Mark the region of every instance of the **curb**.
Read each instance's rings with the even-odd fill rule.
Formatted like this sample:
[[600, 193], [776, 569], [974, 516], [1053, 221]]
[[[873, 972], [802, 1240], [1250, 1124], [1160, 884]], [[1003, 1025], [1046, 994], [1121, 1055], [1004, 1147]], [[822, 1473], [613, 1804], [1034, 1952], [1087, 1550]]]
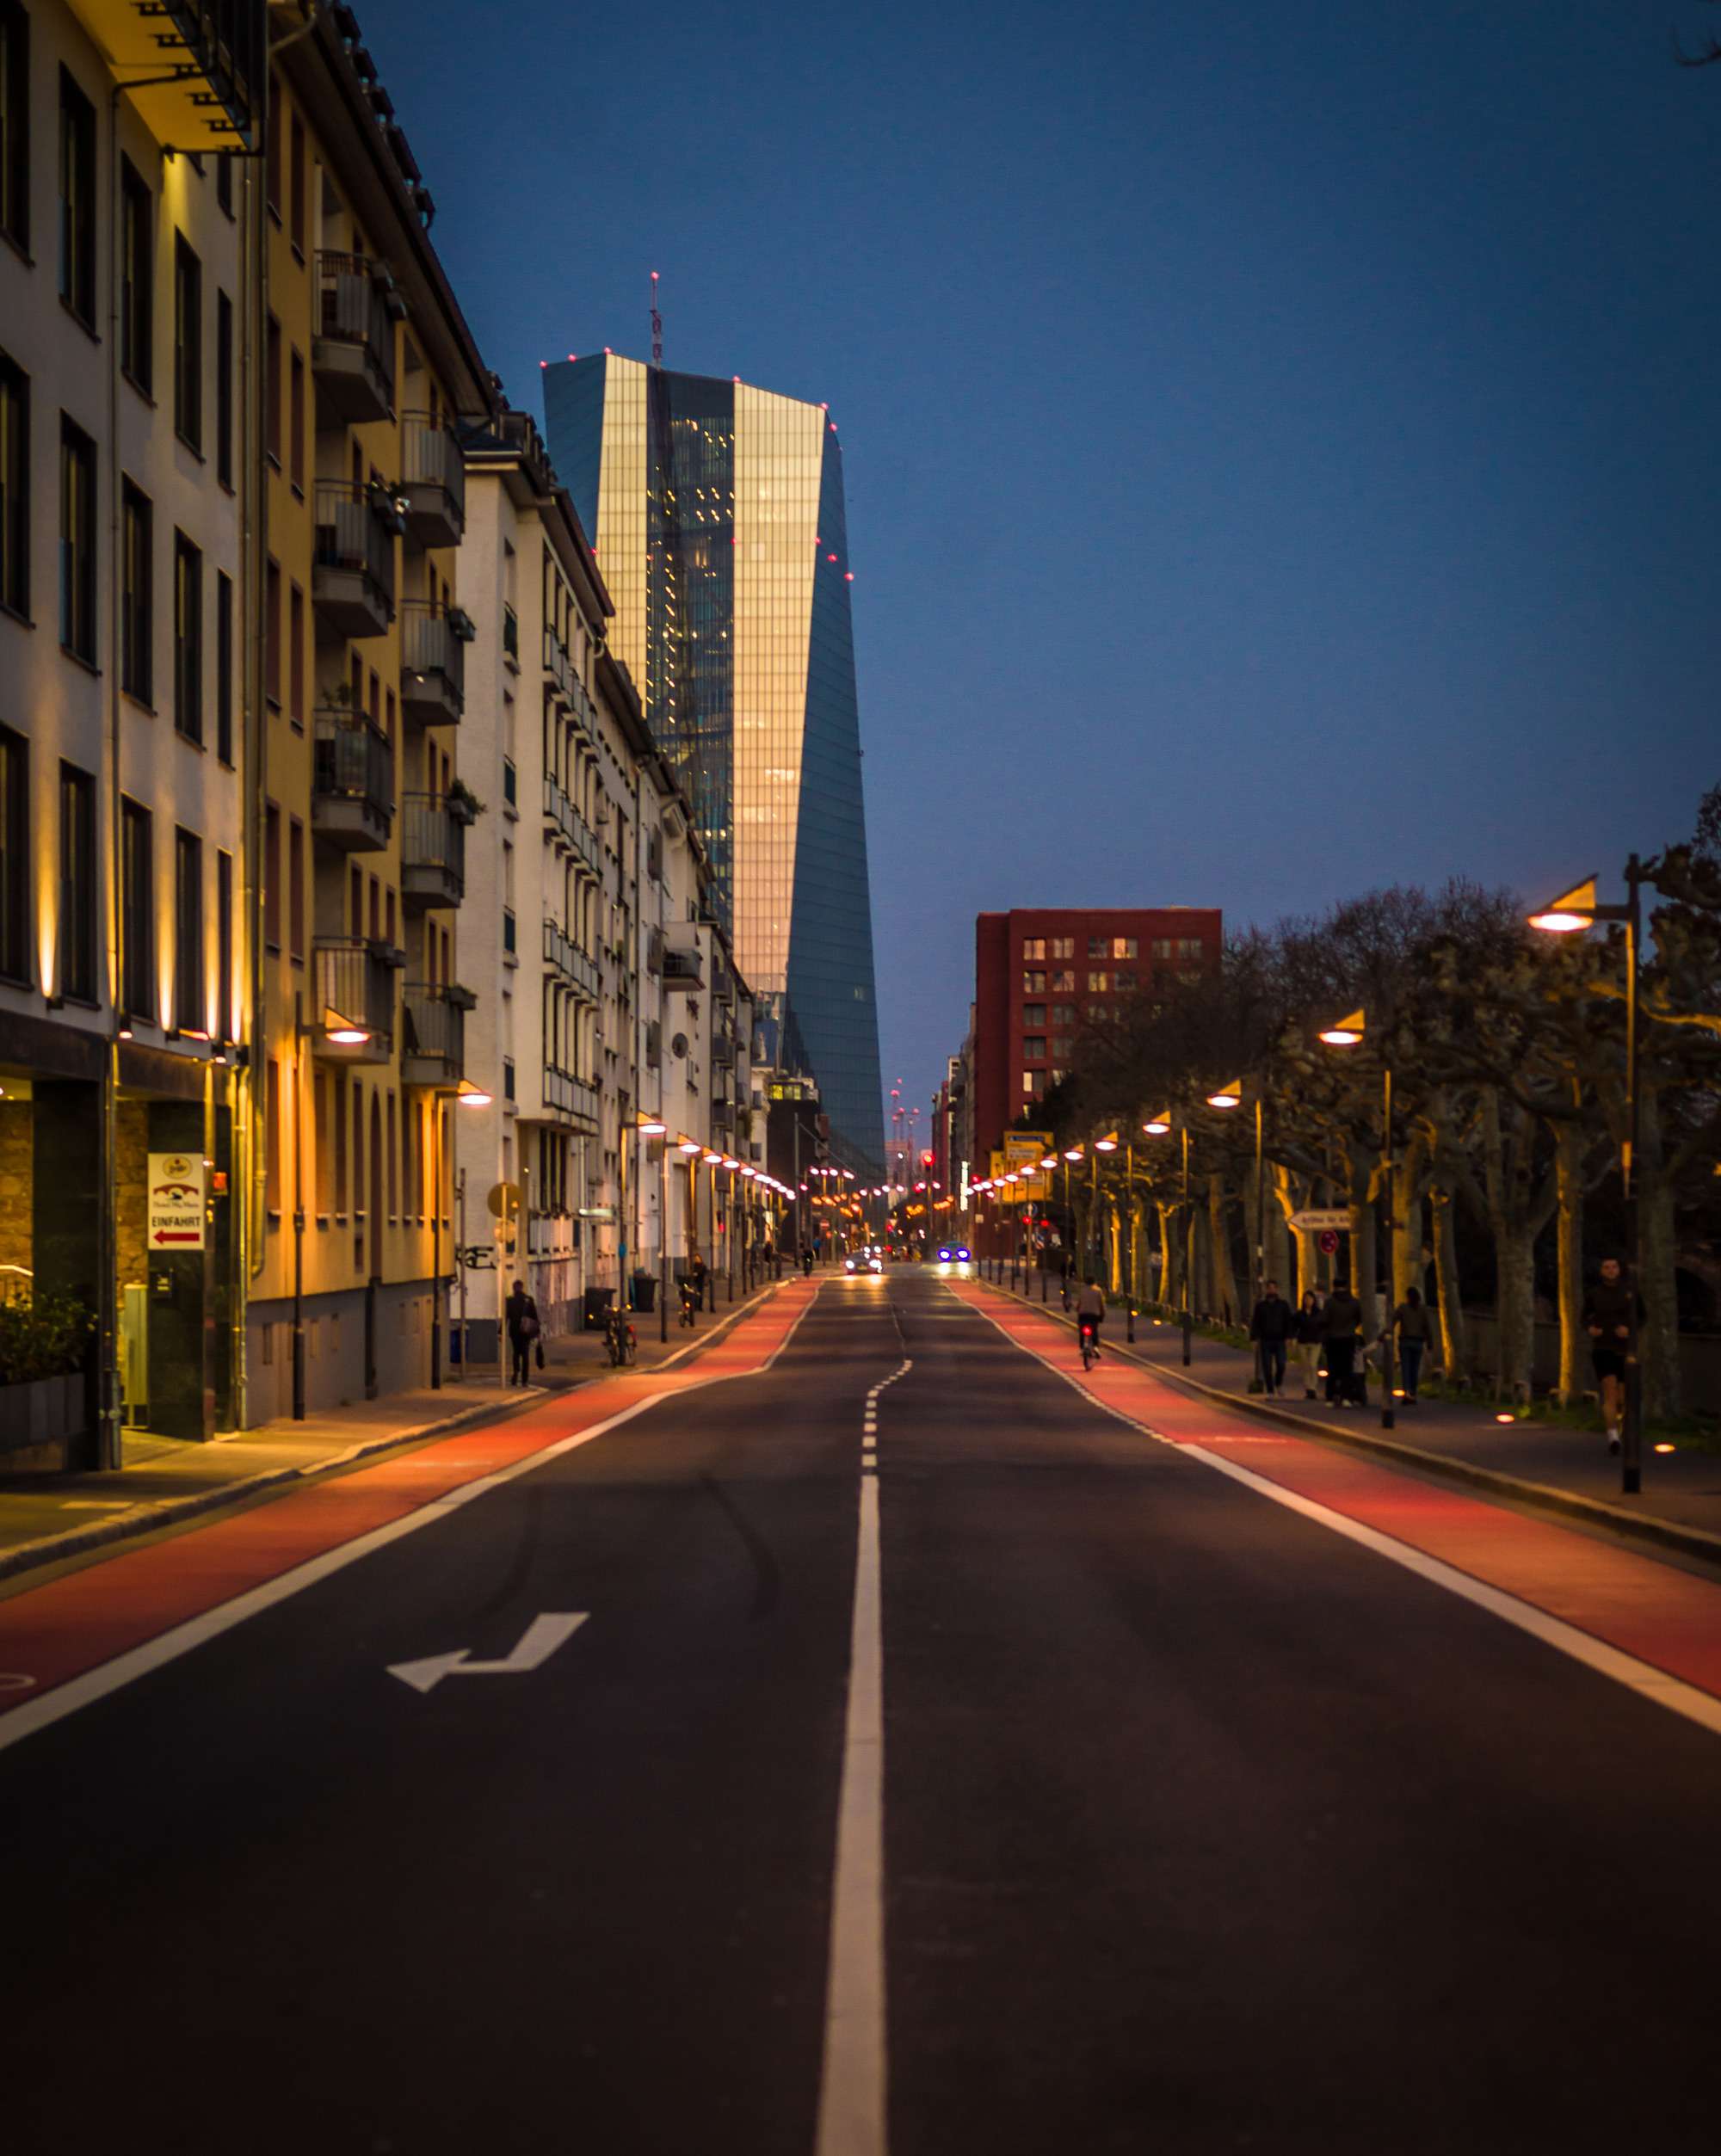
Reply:
[[[602, 1368], [557, 1384], [532, 1386], [525, 1394], [471, 1404], [438, 1420], [361, 1441], [328, 1458], [310, 1464], [268, 1470], [182, 1498], [145, 1503], [116, 1517], [32, 1540], [0, 1553], [0, 1581], [114, 1544], [135, 1539], [291, 1484], [314, 1480], [380, 1453], [459, 1432], [478, 1424], [506, 1420], [551, 1398], [622, 1372]], [[770, 1281], [732, 1308], [701, 1338], [635, 1374], [651, 1376], [715, 1343], [731, 1326], [782, 1284]]]
[[[1174, 1386], [1296, 1432], [1379, 1457], [1385, 1462], [1511, 1498], [1531, 1507], [1649, 1543], [1721, 1567], [1721, 1535], [1626, 1510], [1604, 1501], [1352, 1428], [1330, 1426], [1244, 1395], [1237, 1395], [1169, 1369], [1127, 1346], [1113, 1340], [1107, 1348]], [[1064, 1314], [997, 1289], [1011, 1301], [1021, 1300], [1051, 1321], [1073, 1328], [1073, 1321]]]

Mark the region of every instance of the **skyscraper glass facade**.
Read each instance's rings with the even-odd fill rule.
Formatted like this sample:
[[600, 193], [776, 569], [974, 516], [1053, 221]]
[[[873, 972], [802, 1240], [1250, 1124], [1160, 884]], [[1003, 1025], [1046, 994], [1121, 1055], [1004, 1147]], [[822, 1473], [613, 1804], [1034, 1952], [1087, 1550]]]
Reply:
[[736, 383], [680, 374], [608, 354], [545, 369], [546, 433], [618, 607], [611, 644], [642, 685], [647, 718], [694, 805], [742, 972], [778, 1026], [783, 1060], [804, 1059], [817, 1079], [837, 1155], [865, 1177], [882, 1173], [883, 1142], [872, 933], [842, 468], [836, 429], [823, 408]]

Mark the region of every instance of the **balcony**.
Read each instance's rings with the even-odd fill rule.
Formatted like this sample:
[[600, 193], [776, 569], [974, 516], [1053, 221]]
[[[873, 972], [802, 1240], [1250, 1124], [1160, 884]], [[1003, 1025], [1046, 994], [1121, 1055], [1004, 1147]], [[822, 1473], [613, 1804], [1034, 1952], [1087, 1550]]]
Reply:
[[327, 1061], [372, 1064], [387, 1063], [392, 1056], [394, 1028], [395, 961], [390, 946], [364, 938], [318, 938], [314, 942], [311, 1020], [315, 1055]]
[[312, 599], [320, 621], [334, 637], [361, 638], [384, 634], [394, 619], [396, 531], [392, 519], [369, 489], [341, 483], [319, 481], [317, 485]]
[[711, 1128], [713, 1133], [727, 1135], [733, 1131], [735, 1112], [731, 1103], [719, 1097], [712, 1099], [709, 1112]]
[[736, 1044], [733, 1036], [720, 1032], [713, 1035], [711, 1044], [711, 1059], [714, 1066], [732, 1069], [735, 1061]]
[[343, 709], [324, 709], [315, 713], [312, 828], [316, 835], [348, 851], [378, 850], [387, 847], [392, 830], [394, 806], [392, 748], [386, 735], [363, 713]]
[[403, 994], [402, 1083], [418, 1087], [454, 1087], [464, 1075], [464, 1017], [477, 1001], [471, 991], [453, 983], [407, 983]]
[[595, 1135], [599, 1127], [600, 1089], [595, 1082], [574, 1075], [557, 1066], [546, 1065], [542, 1072], [542, 1093], [546, 1108], [571, 1118], [575, 1125], [589, 1135]]
[[395, 337], [381, 266], [365, 256], [318, 249], [316, 260], [318, 310], [311, 362], [320, 408], [348, 424], [365, 424], [387, 419], [393, 414]]
[[601, 980], [596, 964], [585, 953], [577, 948], [557, 923], [547, 918], [544, 923], [544, 959], [595, 1006], [601, 1001]]
[[565, 646], [552, 629], [546, 627], [542, 636], [542, 657], [543, 671], [555, 693], [565, 700], [571, 701], [575, 692], [576, 678], [572, 660]]
[[119, 80], [140, 77], [129, 99], [157, 142], [184, 151], [241, 152], [258, 150], [262, 142], [267, 69], [266, 9], [262, 0], [167, 0], [158, 6], [139, 5], [137, 0], [73, 0], [72, 9]]
[[402, 608], [401, 709], [408, 720], [428, 726], [459, 724], [464, 711], [464, 639], [458, 625], [466, 619], [455, 610], [423, 601], [407, 601]]
[[425, 413], [410, 412], [404, 416], [401, 439], [400, 493], [405, 502], [404, 516], [408, 535], [422, 548], [458, 546], [464, 533], [464, 462], [457, 439], [449, 427]]
[[402, 800], [401, 901], [409, 912], [422, 911], [428, 908], [459, 906], [465, 894], [464, 857], [466, 820], [443, 795], [408, 792]]
[[665, 989], [693, 993], [705, 986], [701, 953], [695, 948], [682, 949], [670, 948], [664, 952], [663, 981]]
[[545, 782], [545, 816], [546, 828], [553, 841], [564, 847], [578, 865], [597, 882], [602, 882], [602, 851], [596, 835], [557, 780], [547, 776]]

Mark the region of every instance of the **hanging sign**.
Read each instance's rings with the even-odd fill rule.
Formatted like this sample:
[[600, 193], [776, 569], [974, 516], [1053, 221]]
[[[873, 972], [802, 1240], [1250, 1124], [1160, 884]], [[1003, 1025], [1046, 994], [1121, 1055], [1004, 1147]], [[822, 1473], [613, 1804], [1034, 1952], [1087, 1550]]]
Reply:
[[1317, 1208], [1300, 1210], [1291, 1215], [1291, 1226], [1299, 1232], [1317, 1233], [1333, 1232], [1340, 1233], [1349, 1232], [1352, 1217], [1348, 1208]]
[[150, 1250], [200, 1252], [205, 1248], [206, 1168], [201, 1156], [182, 1152], [151, 1153], [147, 1156], [147, 1201], [146, 1243]]

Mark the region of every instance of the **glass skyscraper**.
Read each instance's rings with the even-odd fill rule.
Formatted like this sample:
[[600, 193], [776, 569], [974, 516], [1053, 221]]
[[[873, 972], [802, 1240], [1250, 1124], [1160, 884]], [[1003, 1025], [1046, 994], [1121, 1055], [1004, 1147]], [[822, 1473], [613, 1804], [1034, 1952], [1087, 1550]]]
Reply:
[[883, 1174], [883, 1137], [870, 906], [842, 467], [836, 431], [824, 408], [730, 381], [686, 375], [607, 354], [544, 369], [546, 429], [552, 458], [575, 502], [617, 607], [610, 644], [638, 683], [653, 736], [679, 771], [712, 859], [737, 965], [779, 1031], [779, 1058], [816, 1076], [836, 1156], [868, 1180]]

